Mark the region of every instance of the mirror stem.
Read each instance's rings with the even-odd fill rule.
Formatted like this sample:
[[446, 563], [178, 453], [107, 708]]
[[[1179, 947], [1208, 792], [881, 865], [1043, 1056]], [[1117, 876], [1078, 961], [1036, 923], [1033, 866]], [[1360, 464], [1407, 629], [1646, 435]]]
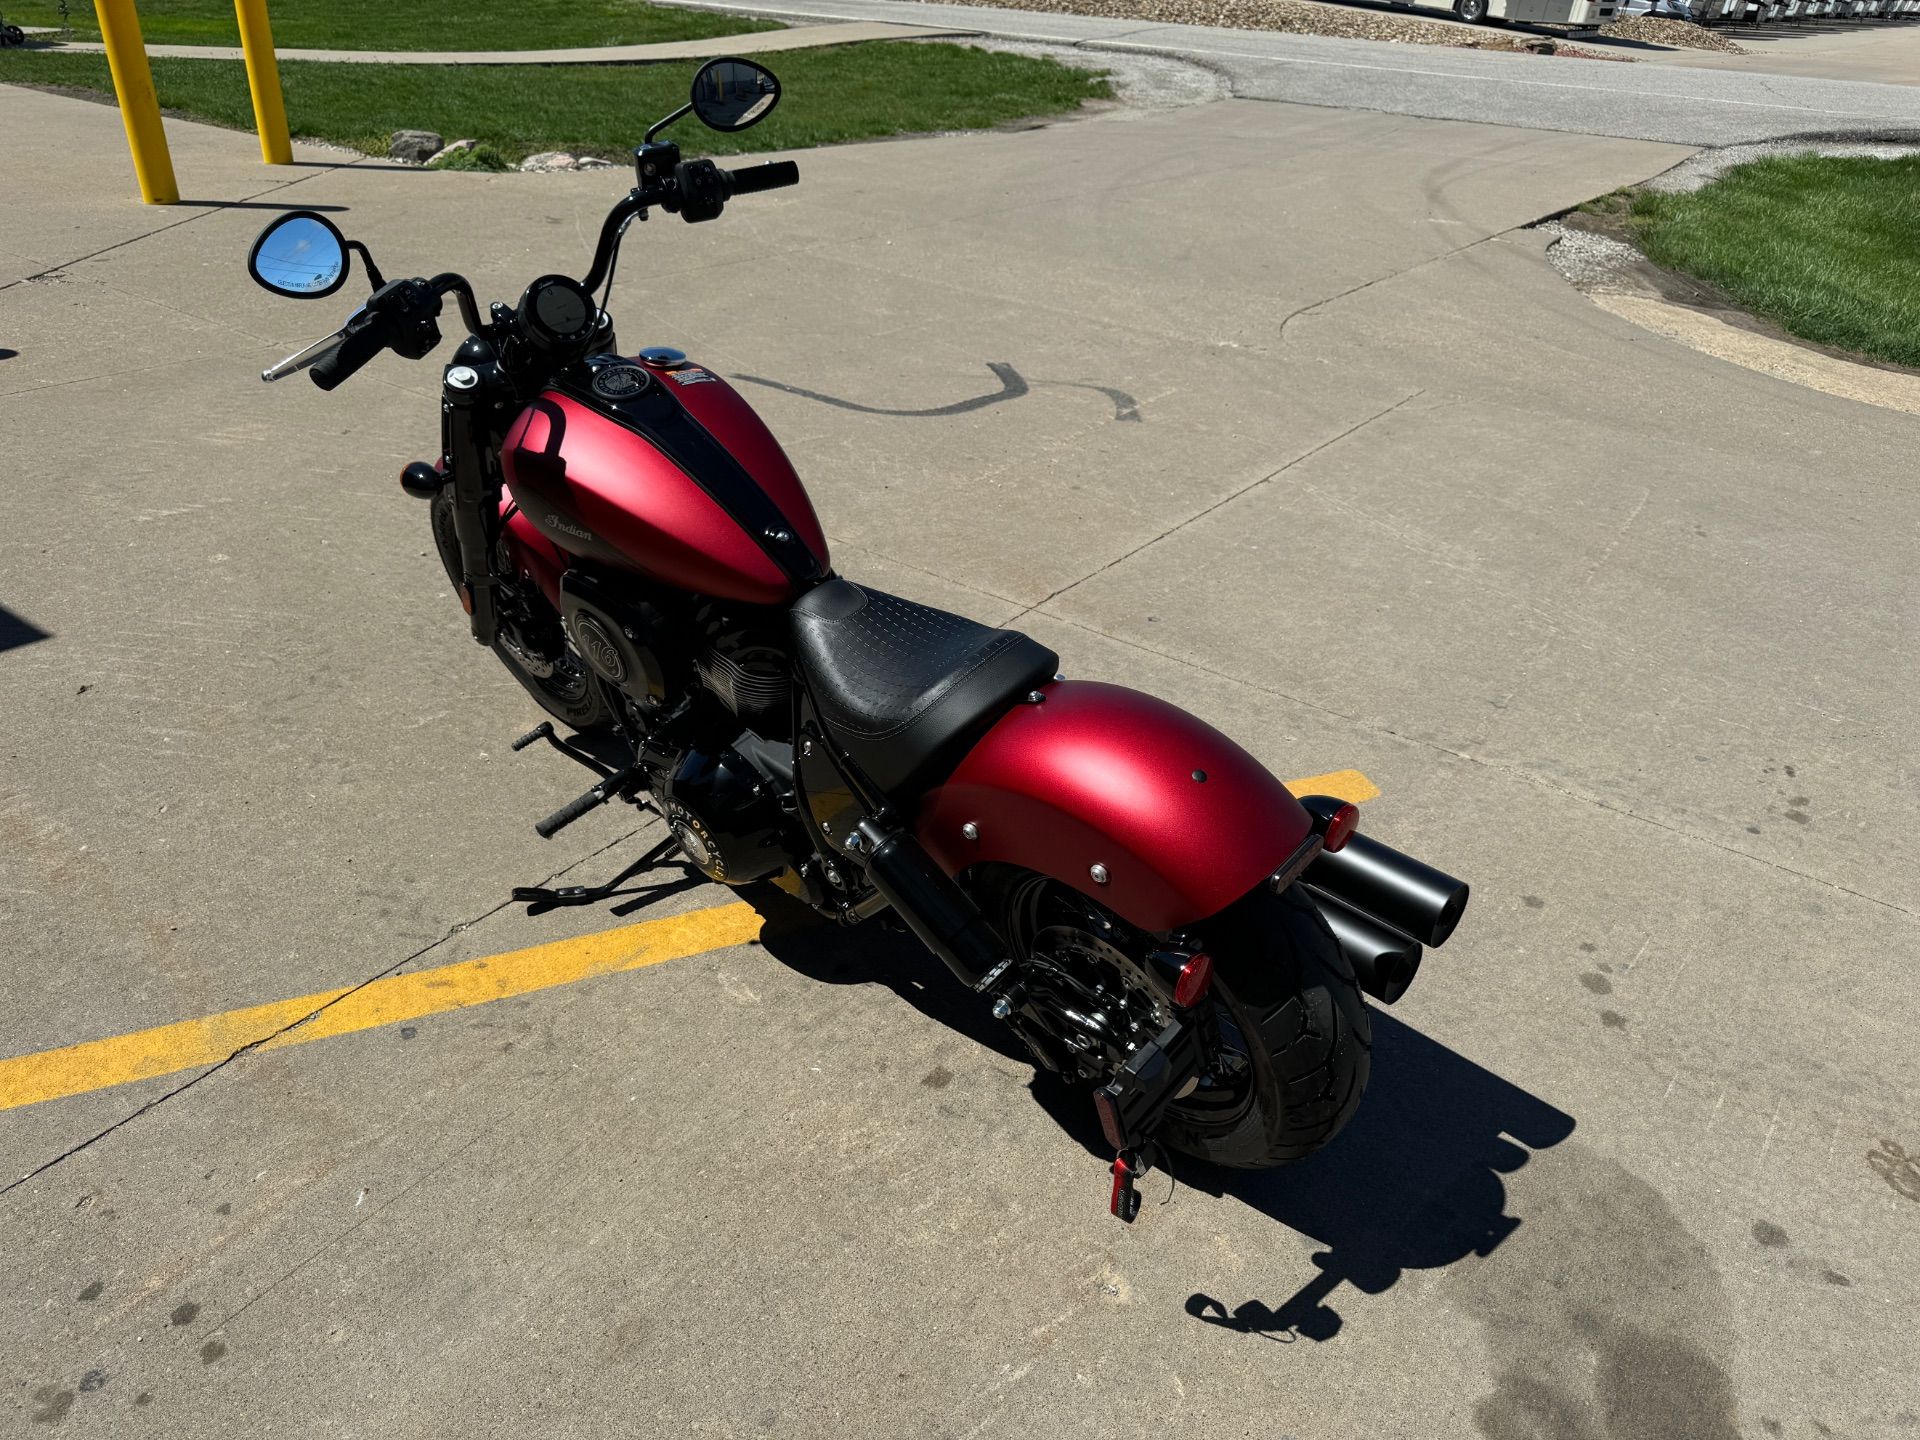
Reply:
[[656, 123], [648, 130], [643, 138], [643, 143], [651, 143], [657, 134], [692, 111], [693, 107], [691, 102], [683, 105]]
[[366, 246], [361, 242], [348, 239], [345, 243], [347, 249], [356, 253], [362, 258], [371, 289], [378, 289], [386, 283]]

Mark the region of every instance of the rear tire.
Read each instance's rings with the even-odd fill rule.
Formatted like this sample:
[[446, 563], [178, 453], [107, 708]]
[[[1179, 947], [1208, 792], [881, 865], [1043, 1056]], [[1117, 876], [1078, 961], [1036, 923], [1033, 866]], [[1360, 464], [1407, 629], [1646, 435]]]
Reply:
[[[510, 673], [549, 714], [579, 732], [603, 732], [612, 730], [616, 721], [599, 682], [569, 642], [562, 639], [563, 662], [545, 677], [535, 672], [507, 639], [497, 638], [491, 648]], [[459, 544], [454, 524], [451, 487], [443, 485], [430, 502], [430, 518], [435, 544], [450, 582], [458, 592], [462, 575]], [[530, 602], [545, 606], [543, 597]], [[561, 626], [557, 615], [551, 623]]]
[[[1303, 1158], [1332, 1139], [1357, 1110], [1370, 1075], [1369, 1014], [1355, 977], [1316, 906], [1295, 887], [1277, 896], [1263, 887], [1219, 915], [1190, 929], [1190, 936], [1213, 957], [1213, 979], [1207, 1000], [1191, 1014], [1218, 1039], [1199, 1087], [1171, 1106], [1158, 1128], [1158, 1138], [1173, 1148], [1216, 1165], [1239, 1168], [1269, 1168]], [[975, 874], [975, 896], [1014, 956], [1027, 963], [1028, 1005], [1049, 988], [1042, 974], [1065, 953], [1076, 954], [1084, 982], [1106, 986], [1079, 1009], [1126, 1018], [1117, 1038], [1143, 1044], [1172, 1013], [1166, 988], [1145, 958], [1161, 941], [1126, 924], [1083, 893], [1030, 871], [992, 865]], [[1078, 1047], [1083, 1062], [1103, 1048], [1102, 1077], [1126, 1059], [1126, 1051], [1110, 1040], [1099, 1047]], [[1052, 1024], [1053, 1045], [1074, 1027]]]
[[1470, 24], [1480, 24], [1486, 20], [1489, 7], [1489, 0], [1454, 0], [1454, 13], [1462, 22]]
[[1253, 1074], [1252, 1099], [1238, 1114], [1210, 1115], [1200, 1104], [1205, 1092], [1171, 1108], [1160, 1133], [1171, 1147], [1221, 1166], [1262, 1169], [1301, 1159], [1332, 1140], [1357, 1111], [1370, 1075], [1371, 1037], [1369, 1014], [1353, 973], [1317, 908], [1294, 887], [1277, 896], [1262, 888], [1199, 929], [1215, 967], [1210, 1002], [1229, 1027], [1248, 1039]]

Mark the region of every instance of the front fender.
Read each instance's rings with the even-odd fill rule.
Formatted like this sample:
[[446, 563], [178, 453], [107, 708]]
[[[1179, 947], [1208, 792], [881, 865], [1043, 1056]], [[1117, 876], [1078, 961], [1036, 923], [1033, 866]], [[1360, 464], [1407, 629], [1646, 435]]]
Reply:
[[[1042, 688], [1043, 701], [1016, 705], [990, 729], [945, 782], [924, 797], [914, 828], [922, 845], [951, 876], [988, 861], [1012, 864], [1049, 876], [1088, 894], [1134, 925], [1160, 933], [1215, 915], [1279, 869], [1311, 833], [1312, 819], [1280, 781], [1233, 741], [1184, 711], [1146, 694], [1105, 683], [1057, 681]], [[1106, 883], [1094, 880], [1094, 866], [1104, 867]]]

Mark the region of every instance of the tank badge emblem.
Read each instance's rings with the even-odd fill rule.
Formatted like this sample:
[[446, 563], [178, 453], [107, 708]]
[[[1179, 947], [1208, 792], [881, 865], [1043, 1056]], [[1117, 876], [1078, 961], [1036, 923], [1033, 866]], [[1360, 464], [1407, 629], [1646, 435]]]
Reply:
[[697, 367], [689, 367], [667, 372], [668, 377], [678, 385], [683, 386], [711, 382], [716, 378], [710, 373]]
[[624, 365], [602, 369], [593, 375], [591, 387], [597, 395], [610, 400], [624, 399], [639, 393], [647, 384], [646, 372], [635, 366]]

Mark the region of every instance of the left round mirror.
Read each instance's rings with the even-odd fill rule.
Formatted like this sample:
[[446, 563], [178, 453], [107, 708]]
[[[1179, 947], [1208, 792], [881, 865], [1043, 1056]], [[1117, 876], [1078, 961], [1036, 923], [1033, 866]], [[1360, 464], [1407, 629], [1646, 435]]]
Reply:
[[349, 268], [345, 240], [334, 224], [315, 212], [297, 211], [281, 216], [264, 229], [254, 243], [248, 259], [249, 272], [256, 283], [273, 292], [294, 298], [321, 298], [334, 292], [344, 283]]
[[698, 119], [709, 128], [723, 132], [744, 130], [764, 119], [777, 103], [781, 93], [777, 78], [762, 66], [740, 59], [729, 58], [710, 61], [697, 72], [692, 86], [690, 103]]

